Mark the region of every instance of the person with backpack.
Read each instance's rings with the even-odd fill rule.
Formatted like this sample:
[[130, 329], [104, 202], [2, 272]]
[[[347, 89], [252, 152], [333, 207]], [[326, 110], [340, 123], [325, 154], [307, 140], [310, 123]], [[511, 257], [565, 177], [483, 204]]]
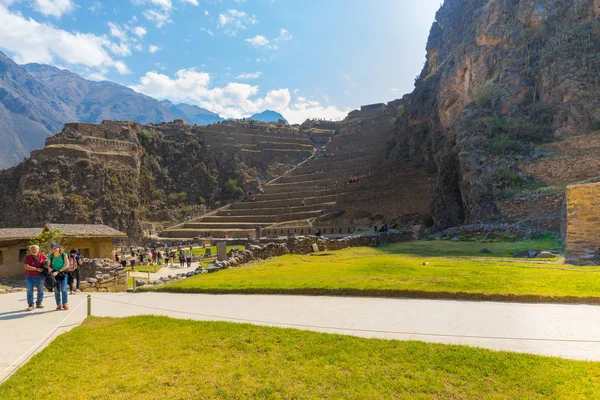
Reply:
[[192, 249], [190, 246], [190, 250], [186, 253], [186, 257], [187, 267], [191, 267], [192, 259]]
[[35, 304], [36, 308], [44, 308], [42, 304], [44, 296], [44, 275], [45, 267], [48, 261], [45, 255], [40, 252], [39, 246], [33, 244], [29, 249], [29, 254], [24, 261], [24, 267], [26, 275], [27, 299], [28, 306], [27, 311], [34, 311], [34, 303], [33, 299], [34, 287], [37, 291], [37, 300]]
[[81, 256], [77, 254], [77, 249], [72, 249], [69, 254], [70, 258], [69, 257], [68, 278], [68, 283], [70, 294], [74, 294], [74, 290], [73, 284], [76, 279], [75, 290], [80, 293], [80, 272], [79, 267], [83, 262]]
[[69, 310], [68, 301], [68, 297], [67, 284], [68, 278], [69, 258], [66, 253], [62, 251], [61, 245], [58, 243], [54, 243], [51, 248], [51, 253], [49, 256], [49, 271], [51, 274], [57, 280], [57, 286], [55, 292], [55, 298], [57, 305], [56, 310]]
[[179, 258], [180, 268], [184, 268], [185, 266], [185, 254], [184, 250], [180, 248], [179, 251]]

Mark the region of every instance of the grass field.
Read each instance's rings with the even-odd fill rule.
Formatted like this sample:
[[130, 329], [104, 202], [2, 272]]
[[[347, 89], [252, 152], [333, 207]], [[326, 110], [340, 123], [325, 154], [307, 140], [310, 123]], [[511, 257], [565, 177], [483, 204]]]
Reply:
[[[200, 275], [151, 290], [178, 292], [231, 293], [270, 293], [393, 296], [531, 301], [600, 302], [600, 268], [574, 267], [564, 265], [555, 260], [526, 260], [509, 258], [514, 252], [526, 249], [552, 249], [559, 245], [553, 237], [547, 237], [534, 241], [480, 243], [476, 242], [424, 241], [395, 244], [380, 248], [355, 248], [338, 251], [308, 255], [288, 255], [241, 268], [230, 269], [207, 275]], [[480, 253], [484, 247], [490, 250], [489, 254]]]
[[275, 398], [386, 399], [399, 398], [422, 399], [600, 399], [600, 364], [473, 348], [416, 342], [369, 339], [296, 330], [217, 322], [207, 322], [176, 320], [163, 317], [142, 316], [123, 319], [89, 317], [82, 326], [62, 335], [33, 358], [0, 387], [0, 399], [216, 399]]

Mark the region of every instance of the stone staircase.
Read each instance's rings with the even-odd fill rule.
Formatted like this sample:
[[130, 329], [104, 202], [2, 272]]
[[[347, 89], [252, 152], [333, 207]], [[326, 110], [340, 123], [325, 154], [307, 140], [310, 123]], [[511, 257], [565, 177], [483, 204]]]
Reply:
[[[331, 134], [325, 145], [306, 161], [264, 186], [262, 193], [254, 195], [252, 201], [233, 203], [203, 217], [171, 228], [161, 233], [162, 237], [177, 238], [208, 237], [221, 238], [225, 235], [230, 238], [255, 237], [257, 228], [261, 228], [263, 236], [281, 236], [290, 233], [302, 234], [313, 233], [319, 227], [324, 233], [345, 234], [352, 233], [358, 228], [369, 229], [376, 219], [385, 220], [404, 213], [419, 212], [427, 207], [427, 193], [398, 193], [401, 206], [389, 207], [389, 201], [397, 202], [394, 197], [398, 177], [420, 184], [430, 178], [412, 167], [404, 166], [392, 175], [379, 173], [384, 161], [386, 145], [393, 130], [393, 118], [385, 115], [357, 122], [352, 120], [339, 123], [339, 134]], [[359, 176], [359, 183], [347, 183], [351, 175]]]

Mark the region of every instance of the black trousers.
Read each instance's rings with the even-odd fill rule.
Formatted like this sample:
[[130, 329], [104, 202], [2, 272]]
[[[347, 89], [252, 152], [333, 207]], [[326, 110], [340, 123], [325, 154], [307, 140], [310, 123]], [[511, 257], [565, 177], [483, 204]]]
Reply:
[[76, 280], [76, 289], [80, 289], [80, 272], [79, 268], [78, 268], [73, 271], [69, 271], [68, 276], [68, 283], [70, 291], [73, 291], [73, 282], [75, 278]]

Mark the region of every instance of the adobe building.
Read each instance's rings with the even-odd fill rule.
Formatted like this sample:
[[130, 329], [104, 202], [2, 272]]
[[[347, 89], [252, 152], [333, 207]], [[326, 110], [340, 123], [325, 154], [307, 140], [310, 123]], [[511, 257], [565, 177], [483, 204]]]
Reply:
[[[72, 248], [78, 248], [83, 258], [105, 258], [114, 259], [114, 249], [113, 240], [128, 237], [125, 233], [119, 231], [104, 225], [78, 224], [48, 224], [42, 228], [10, 228], [0, 229], [0, 277], [16, 276], [24, 273], [23, 262], [28, 252], [28, 246], [30, 238], [44, 232], [58, 229], [62, 232], [63, 240], [63, 250], [68, 251]], [[40, 249], [47, 255], [49, 249]]]
[[566, 239], [566, 250], [565, 254], [567, 263], [577, 265], [598, 265], [600, 253], [598, 251], [600, 247], [600, 183], [585, 184], [568, 186], [566, 192], [567, 196], [567, 216]]

